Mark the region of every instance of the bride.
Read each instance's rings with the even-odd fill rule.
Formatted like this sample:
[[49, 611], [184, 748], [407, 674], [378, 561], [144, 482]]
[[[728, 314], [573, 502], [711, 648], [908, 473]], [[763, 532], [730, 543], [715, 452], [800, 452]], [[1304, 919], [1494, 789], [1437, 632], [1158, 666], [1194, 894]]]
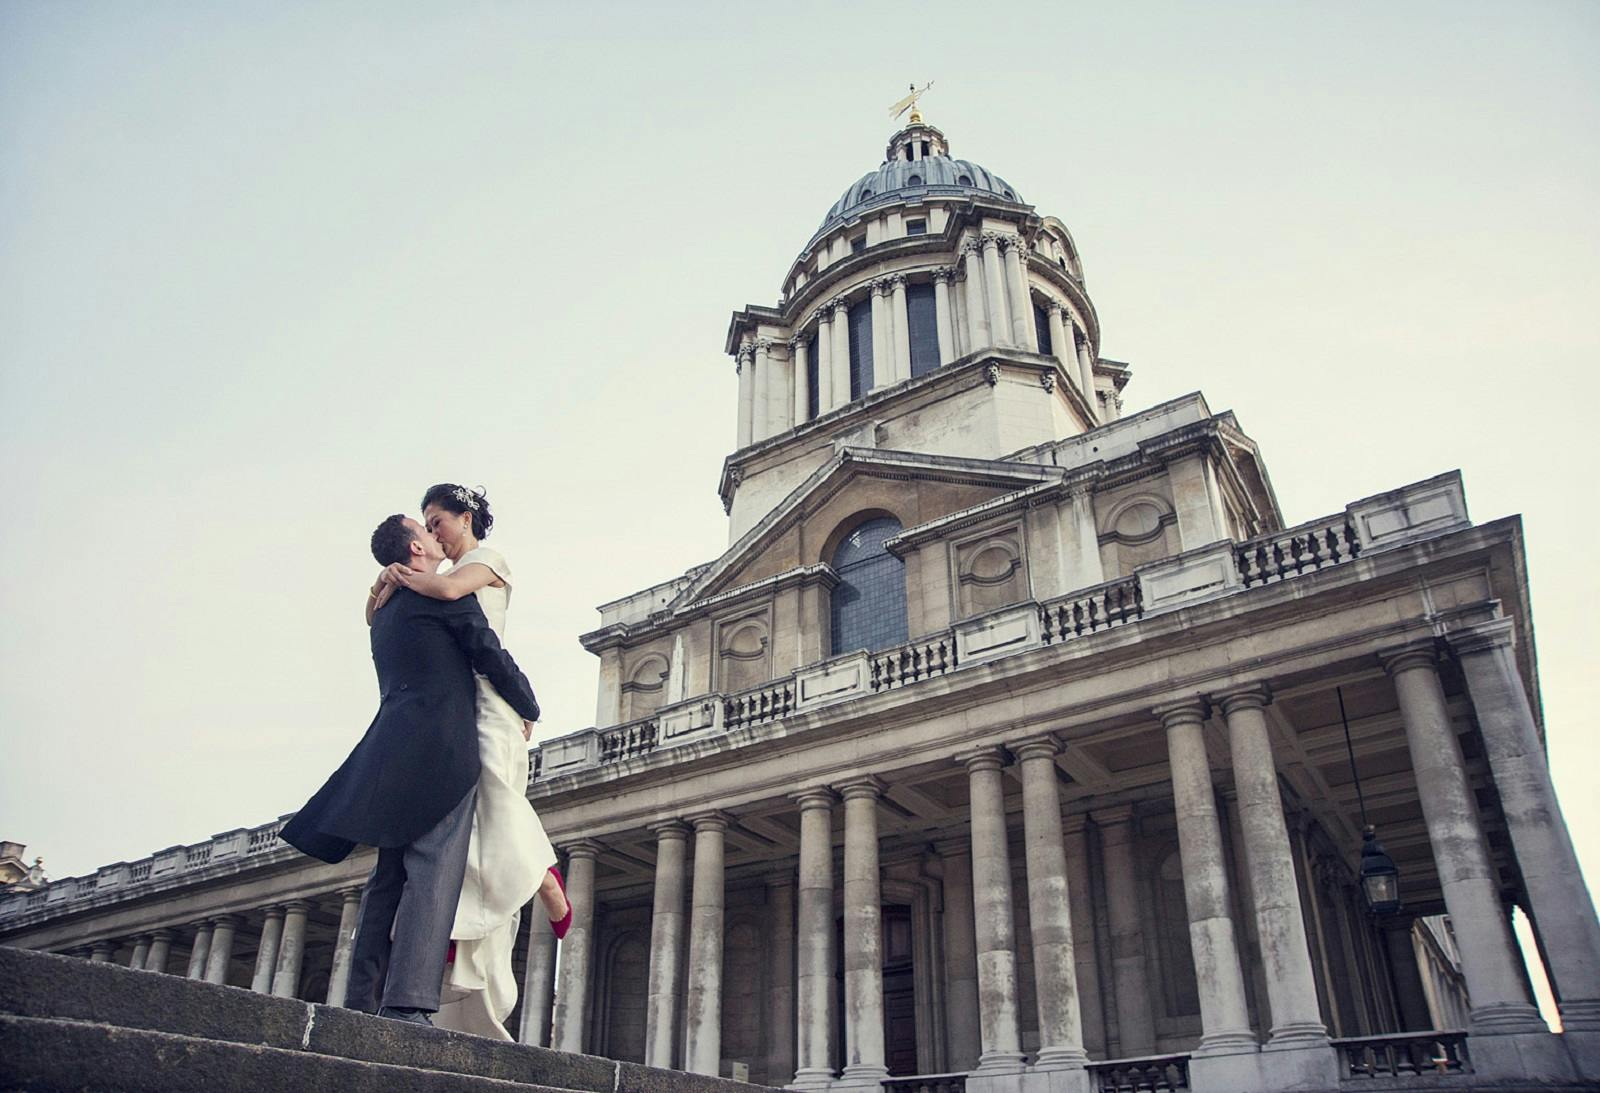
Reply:
[[[527, 743], [531, 730], [482, 676], [477, 678], [477, 724], [481, 769], [466, 870], [452, 933], [452, 962], [447, 965], [436, 1026], [512, 1041], [503, 1023], [517, 1002], [518, 989], [512, 961], [521, 908], [537, 893], [558, 939], [566, 933], [572, 917], [553, 848], [526, 795], [529, 771]], [[444, 601], [475, 594], [492, 630], [502, 641], [513, 577], [502, 554], [481, 544], [494, 523], [484, 492], [446, 482], [429, 488], [422, 501], [423, 526], [436, 538], [453, 565], [444, 574], [422, 574], [401, 565], [382, 570], [368, 600], [367, 622], [398, 586]]]

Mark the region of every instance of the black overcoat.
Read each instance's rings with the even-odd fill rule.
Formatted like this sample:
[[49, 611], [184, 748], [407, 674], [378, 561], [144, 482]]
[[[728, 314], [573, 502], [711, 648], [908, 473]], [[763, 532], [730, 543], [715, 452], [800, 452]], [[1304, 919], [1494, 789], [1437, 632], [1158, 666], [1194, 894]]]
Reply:
[[435, 826], [479, 780], [480, 766], [476, 726], [474, 669], [486, 677], [512, 708], [526, 720], [536, 720], [540, 710], [528, 681], [494, 636], [474, 595], [451, 601], [435, 600], [403, 588], [375, 616], [369, 638], [382, 700], [377, 715], [346, 761], [281, 831], [279, 837], [308, 855], [329, 862], [340, 862], [358, 844], [380, 847], [406, 846]]

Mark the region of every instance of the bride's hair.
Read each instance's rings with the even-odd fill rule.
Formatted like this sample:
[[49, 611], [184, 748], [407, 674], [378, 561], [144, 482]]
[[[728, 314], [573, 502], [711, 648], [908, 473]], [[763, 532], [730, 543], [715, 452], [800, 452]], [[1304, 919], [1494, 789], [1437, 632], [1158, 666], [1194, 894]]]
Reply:
[[473, 535], [480, 541], [488, 536], [494, 522], [489, 503], [482, 488], [473, 489], [452, 483], [441, 483], [428, 488], [422, 500], [421, 507], [424, 511], [432, 504], [452, 513], [459, 514], [470, 513]]

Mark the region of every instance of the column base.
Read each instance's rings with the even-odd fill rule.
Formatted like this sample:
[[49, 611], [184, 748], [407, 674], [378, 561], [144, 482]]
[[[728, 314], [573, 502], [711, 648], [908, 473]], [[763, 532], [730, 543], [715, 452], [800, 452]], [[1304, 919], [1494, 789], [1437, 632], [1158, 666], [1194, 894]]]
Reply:
[[1532, 1004], [1507, 1002], [1475, 1007], [1470, 1011], [1469, 1030], [1473, 1035], [1490, 1036], [1512, 1034], [1549, 1034], [1549, 1028], [1536, 1008]]
[[1020, 1051], [1010, 1051], [995, 1050], [982, 1052], [978, 1066], [970, 1075], [1010, 1074], [1022, 1072], [1025, 1067], [1025, 1054]]
[[1260, 1046], [1252, 1030], [1246, 1028], [1234, 1030], [1223, 1030], [1204, 1036], [1191, 1054], [1192, 1057], [1219, 1056], [1258, 1053]]
[[1263, 1051], [1294, 1050], [1328, 1045], [1329, 1038], [1326, 1027], [1319, 1022], [1297, 1022], [1271, 1029], [1267, 1043], [1261, 1046]]
[[1577, 1076], [1574, 1060], [1562, 1037], [1547, 1031], [1532, 1033], [1494, 1033], [1480, 1031], [1475, 1024], [1467, 1042], [1467, 1048], [1476, 1078], [1486, 1083], [1497, 1080], [1518, 1080], [1530, 1084], [1538, 1082], [1569, 1081]]
[[794, 1079], [784, 1087], [793, 1090], [824, 1090], [830, 1088], [834, 1079], [833, 1071], [829, 1068], [813, 1067], [802, 1067], [797, 1070]]
[[886, 1066], [879, 1064], [853, 1064], [844, 1068], [839, 1077], [832, 1082], [831, 1088], [835, 1090], [877, 1090], [880, 1086], [881, 1081], [889, 1076]]
[[1081, 1047], [1049, 1046], [1040, 1049], [1030, 1070], [1037, 1071], [1083, 1069], [1089, 1062], [1087, 1054]]

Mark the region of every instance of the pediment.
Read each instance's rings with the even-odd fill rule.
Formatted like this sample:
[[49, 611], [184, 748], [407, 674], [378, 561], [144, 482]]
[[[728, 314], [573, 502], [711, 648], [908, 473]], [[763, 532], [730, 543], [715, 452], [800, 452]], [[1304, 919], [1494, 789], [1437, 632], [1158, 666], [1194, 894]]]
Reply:
[[907, 529], [1024, 490], [1059, 481], [1065, 472], [1053, 466], [843, 446], [679, 593], [667, 610], [683, 611], [710, 597], [825, 560], [819, 545], [824, 532], [811, 525], [819, 518], [833, 527], [839, 517], [858, 511], [876, 511], [896, 515]]

